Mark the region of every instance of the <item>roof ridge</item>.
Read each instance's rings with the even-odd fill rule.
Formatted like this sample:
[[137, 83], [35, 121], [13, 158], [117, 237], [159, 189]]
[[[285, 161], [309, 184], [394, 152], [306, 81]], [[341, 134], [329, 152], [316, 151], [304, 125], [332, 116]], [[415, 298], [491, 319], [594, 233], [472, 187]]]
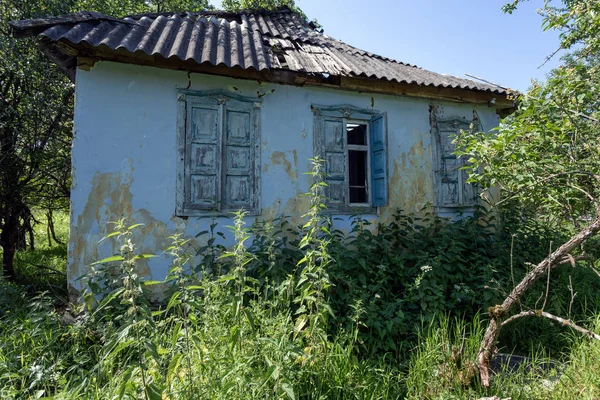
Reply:
[[28, 36], [32, 34], [38, 34], [39, 32], [47, 27], [53, 26], [58, 24], [87, 22], [92, 21], [110, 21], [128, 24], [133, 22], [126, 21], [122, 18], [113, 17], [99, 12], [82, 10], [82, 11], [77, 12], [54, 17], [38, 18], [26, 20], [10, 21], [9, 24], [15, 37], [21, 37]]
[[155, 18], [162, 16], [170, 16], [179, 15], [180, 17], [189, 16], [201, 17], [204, 16], [214, 16], [219, 18], [236, 17], [251, 14], [267, 15], [282, 14], [299, 14], [287, 6], [283, 6], [272, 10], [264, 8], [250, 9], [246, 9], [237, 11], [215, 10], [208, 9], [206, 10], [193, 12], [189, 11], [176, 12], [172, 11], [164, 12], [156, 12], [133, 14], [123, 16], [122, 18], [131, 18], [133, 19], [146, 17]]

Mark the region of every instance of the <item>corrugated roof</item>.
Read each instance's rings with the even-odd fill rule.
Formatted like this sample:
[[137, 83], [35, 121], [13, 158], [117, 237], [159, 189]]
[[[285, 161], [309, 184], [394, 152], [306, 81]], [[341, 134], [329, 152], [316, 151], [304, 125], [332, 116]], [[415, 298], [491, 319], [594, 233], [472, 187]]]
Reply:
[[85, 43], [95, 48], [106, 47], [112, 50], [123, 49], [131, 53], [141, 52], [150, 56], [159, 55], [167, 59], [172, 58], [217, 66], [237, 67], [258, 70], [288, 70], [301, 73], [353, 77], [362, 77], [417, 85], [470, 90], [502, 94], [507, 94], [504, 89], [483, 83], [433, 72], [358, 49], [325, 35], [287, 8], [276, 11], [229, 13], [221, 12], [148, 14], [116, 18], [93, 12], [83, 12], [56, 18], [20, 21], [10, 23], [16, 36], [38, 36], [46, 38], [53, 42], [66, 41], [76, 45]]

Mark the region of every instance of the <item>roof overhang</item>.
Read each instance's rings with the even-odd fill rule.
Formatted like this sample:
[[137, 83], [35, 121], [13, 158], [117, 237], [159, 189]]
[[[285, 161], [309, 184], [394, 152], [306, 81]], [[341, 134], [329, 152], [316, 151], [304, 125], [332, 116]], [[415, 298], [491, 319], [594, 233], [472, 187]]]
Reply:
[[107, 61], [183, 71], [190, 73], [198, 73], [295, 86], [314, 86], [351, 91], [423, 98], [435, 100], [487, 105], [496, 109], [500, 116], [506, 116], [515, 110], [515, 102], [504, 95], [483, 91], [410, 84], [363, 77], [351, 77], [322, 74], [313, 74], [281, 69], [259, 70], [221, 65], [213, 65], [207, 62], [200, 64], [192, 60], [182, 60], [175, 58], [165, 58], [160, 55], [151, 55], [141, 52], [132, 53], [124, 49], [113, 50], [105, 46], [95, 47], [84, 42], [76, 44], [63, 40], [55, 42], [45, 38], [41, 41], [42, 49], [74, 82], [77, 68], [89, 71], [97, 62]]
[[198, 14], [182, 13], [147, 14], [117, 18], [86, 11], [59, 17], [11, 22], [12, 33], [16, 38], [38, 36], [43, 51], [75, 82], [77, 69], [88, 69], [101, 60], [147, 66], [297, 86], [318, 86], [358, 92], [388, 94], [475, 104], [485, 104], [496, 109], [501, 116], [514, 111], [515, 105], [511, 91], [500, 86], [437, 73], [364, 51], [332, 38], [315, 29], [287, 8], [274, 12], [248, 12], [234, 13], [212, 12]]

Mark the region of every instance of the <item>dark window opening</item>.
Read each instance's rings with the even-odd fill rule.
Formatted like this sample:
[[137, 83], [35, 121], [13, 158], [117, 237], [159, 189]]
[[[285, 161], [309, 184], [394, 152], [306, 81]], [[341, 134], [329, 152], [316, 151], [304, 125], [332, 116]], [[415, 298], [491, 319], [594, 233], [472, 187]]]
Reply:
[[353, 123], [348, 123], [347, 125], [348, 145], [362, 145], [366, 146], [367, 144], [366, 138], [367, 130], [367, 126]]
[[348, 154], [349, 176], [349, 197], [350, 203], [368, 203], [367, 180], [367, 151], [357, 150], [349, 150]]

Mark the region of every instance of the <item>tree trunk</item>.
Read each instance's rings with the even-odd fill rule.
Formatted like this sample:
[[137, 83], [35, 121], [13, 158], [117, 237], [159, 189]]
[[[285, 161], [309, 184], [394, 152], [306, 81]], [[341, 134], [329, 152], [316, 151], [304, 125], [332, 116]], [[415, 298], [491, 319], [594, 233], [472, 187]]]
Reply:
[[16, 213], [13, 212], [5, 216], [1, 234], [0, 235], [0, 242], [2, 243], [3, 253], [3, 274], [6, 279], [13, 282], [16, 278], [14, 268], [14, 259], [17, 248], [19, 225], [19, 219]]
[[22, 217], [23, 223], [21, 228], [23, 231], [23, 235], [27, 234], [29, 238], [29, 246], [30, 250], [35, 250], [35, 239], [34, 232], [32, 224], [33, 219], [35, 223], [35, 221], [29, 207], [24, 206], [23, 211]]
[[53, 212], [52, 210], [48, 210], [46, 215], [47, 217], [49, 237], [48, 240], [49, 244], [51, 243], [50, 239], [50, 235], [54, 241], [58, 244], [60, 245], [65, 244], [60, 240], [58, 239], [56, 235], [55, 230], [53, 219]]
[[548, 271], [565, 262], [571, 252], [600, 231], [600, 217], [597, 217], [589, 226], [582, 230], [561, 246], [542, 261], [530, 272], [521, 281], [511, 292], [501, 305], [497, 305], [489, 309], [490, 322], [486, 331], [479, 350], [477, 358], [479, 371], [480, 371], [481, 383], [484, 387], [489, 387], [490, 383], [489, 370], [490, 362], [493, 356], [496, 346], [502, 323], [505, 320], [510, 316], [510, 312], [515, 305], [519, 302], [522, 297], [535, 283], [539, 278], [545, 275]]

